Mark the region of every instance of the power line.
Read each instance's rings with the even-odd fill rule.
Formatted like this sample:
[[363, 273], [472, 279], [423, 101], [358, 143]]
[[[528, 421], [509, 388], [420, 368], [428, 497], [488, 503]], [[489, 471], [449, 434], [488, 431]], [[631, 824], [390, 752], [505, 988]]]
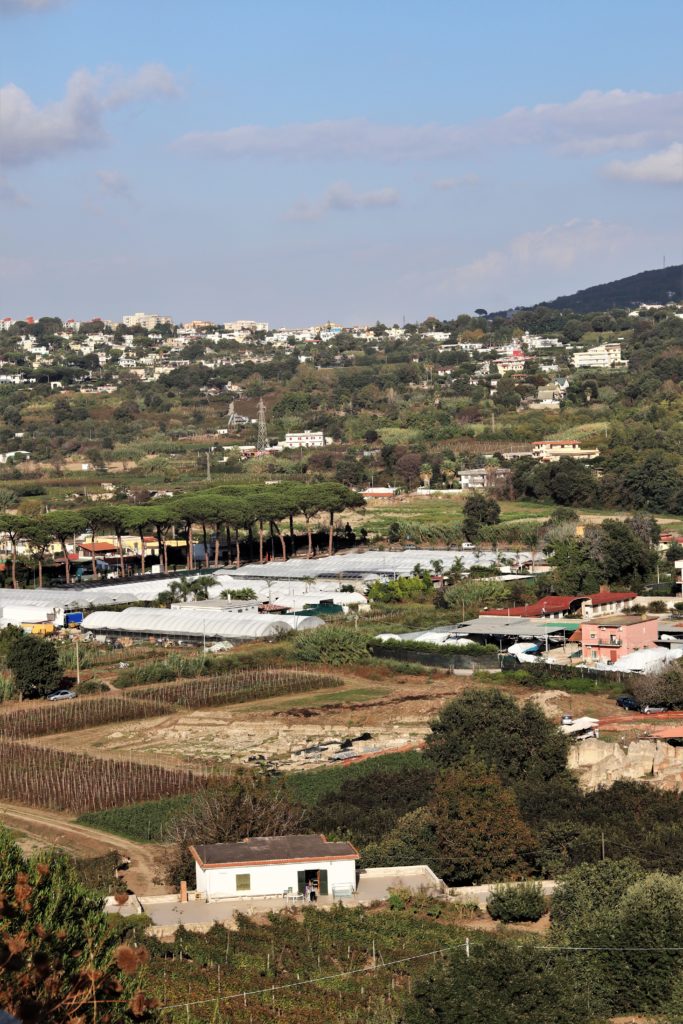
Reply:
[[172, 1010], [243, 998], [271, 993], [324, 982], [361, 973], [374, 973], [378, 968], [385, 968], [407, 962], [439, 955], [459, 948], [470, 949], [469, 941], [443, 947], [439, 949], [390, 961], [375, 962], [372, 967], [366, 966], [332, 974], [320, 976], [279, 985], [269, 986], [264, 988], [216, 996], [200, 1000], [188, 1001], [156, 1007], [160, 1011]]
[[[464, 942], [443, 947], [423, 953], [388, 961], [374, 959], [373, 966], [366, 966], [332, 974], [319, 976], [288, 983], [223, 995], [218, 995], [199, 1000], [181, 1002], [155, 1007], [159, 1011], [175, 1010], [239, 999], [245, 999], [255, 996], [273, 994], [282, 991], [326, 982], [358, 974], [372, 974], [379, 968], [386, 968], [412, 961], [436, 956], [459, 949], [465, 949], [468, 959], [472, 950], [478, 947], [468, 939]], [[527, 949], [545, 953], [592, 952], [683, 953], [683, 946], [631, 947], [599, 946], [580, 946], [528, 945]]]

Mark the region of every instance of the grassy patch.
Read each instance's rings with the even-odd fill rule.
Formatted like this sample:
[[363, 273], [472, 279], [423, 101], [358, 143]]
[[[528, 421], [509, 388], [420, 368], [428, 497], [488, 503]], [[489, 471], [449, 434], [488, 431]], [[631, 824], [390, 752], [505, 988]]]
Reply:
[[[258, 703], [260, 708], [284, 710], [294, 708], [343, 702], [353, 702], [368, 701], [385, 695], [391, 692], [391, 687], [373, 686], [365, 687], [346, 687], [328, 690], [315, 694], [306, 694], [290, 698], [279, 698]], [[244, 705], [237, 710], [252, 714], [254, 709]]]
[[85, 813], [76, 819], [78, 824], [85, 825], [139, 842], [163, 842], [167, 824], [174, 816], [188, 807], [193, 799], [189, 794], [94, 812]]
[[288, 774], [285, 778], [286, 787], [293, 799], [305, 806], [313, 806], [322, 798], [339, 792], [344, 782], [353, 779], [363, 779], [376, 770], [379, 765], [388, 769], [408, 769], [419, 765], [423, 755], [418, 751], [407, 751], [398, 753], [389, 753], [360, 762], [317, 769], [311, 771]]

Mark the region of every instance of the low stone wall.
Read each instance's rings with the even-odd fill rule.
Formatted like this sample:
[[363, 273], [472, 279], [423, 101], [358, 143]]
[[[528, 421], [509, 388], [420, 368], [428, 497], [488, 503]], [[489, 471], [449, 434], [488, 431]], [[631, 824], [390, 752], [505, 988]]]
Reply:
[[[486, 909], [490, 895], [499, 883], [485, 883], [487, 884], [457, 887], [451, 887], [447, 891], [451, 900], [465, 905], [473, 904], [482, 909]], [[540, 882], [543, 895], [548, 898], [552, 896], [556, 887], [556, 882], [552, 880], [544, 880]], [[522, 882], [512, 882], [507, 884], [516, 885], [523, 884]]]
[[683, 785], [683, 747], [674, 747], [665, 742], [650, 740], [633, 741], [626, 746], [616, 742], [610, 743], [595, 738], [571, 745], [567, 766], [578, 773], [580, 784], [584, 789], [591, 790], [623, 780], [647, 781], [661, 788], [679, 790]]

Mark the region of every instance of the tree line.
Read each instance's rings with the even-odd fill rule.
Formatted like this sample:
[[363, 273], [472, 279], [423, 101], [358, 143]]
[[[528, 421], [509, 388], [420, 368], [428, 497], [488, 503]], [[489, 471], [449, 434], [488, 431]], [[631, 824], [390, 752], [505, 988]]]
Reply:
[[[91, 557], [93, 578], [98, 579], [97, 553], [94, 546], [99, 535], [116, 536], [121, 575], [125, 575], [124, 535], [137, 534], [140, 540], [141, 573], [144, 575], [149, 534], [156, 536], [162, 571], [168, 572], [168, 540], [179, 531], [186, 541], [186, 569], [198, 569], [194, 554], [194, 530], [198, 527], [203, 541], [203, 567], [219, 566], [222, 546], [231, 560], [234, 545], [236, 566], [240, 566], [244, 536], [252, 541], [257, 533], [259, 561], [263, 563], [265, 532], [267, 527], [274, 544], [278, 539], [283, 560], [289, 557], [283, 523], [294, 546], [294, 517], [304, 517], [308, 557], [314, 557], [313, 520], [323, 512], [328, 516], [328, 553], [333, 553], [335, 514], [364, 505], [364, 499], [346, 486], [336, 483], [299, 484], [287, 483], [274, 486], [251, 486], [208, 489], [166, 500], [137, 505], [127, 504], [97, 504], [86, 508], [49, 511], [43, 515], [29, 516], [7, 513], [0, 516], [0, 530], [9, 542], [12, 586], [17, 587], [18, 545], [26, 542], [38, 573], [38, 585], [42, 586], [43, 570], [55, 542], [61, 548], [64, 564], [65, 583], [71, 583], [71, 571], [68, 546], [78, 534], [90, 534], [92, 541]], [[209, 535], [213, 537], [213, 549], [210, 553]]]

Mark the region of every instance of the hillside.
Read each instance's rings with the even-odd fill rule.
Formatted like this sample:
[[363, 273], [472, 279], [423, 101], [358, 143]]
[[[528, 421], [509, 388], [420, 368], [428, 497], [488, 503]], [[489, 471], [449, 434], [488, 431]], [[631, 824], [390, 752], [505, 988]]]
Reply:
[[604, 311], [617, 307], [629, 307], [644, 303], [663, 303], [683, 300], [683, 264], [656, 270], [646, 271], [614, 281], [580, 290], [571, 295], [558, 297], [554, 300], [538, 304], [557, 309], [569, 309], [579, 313]]

